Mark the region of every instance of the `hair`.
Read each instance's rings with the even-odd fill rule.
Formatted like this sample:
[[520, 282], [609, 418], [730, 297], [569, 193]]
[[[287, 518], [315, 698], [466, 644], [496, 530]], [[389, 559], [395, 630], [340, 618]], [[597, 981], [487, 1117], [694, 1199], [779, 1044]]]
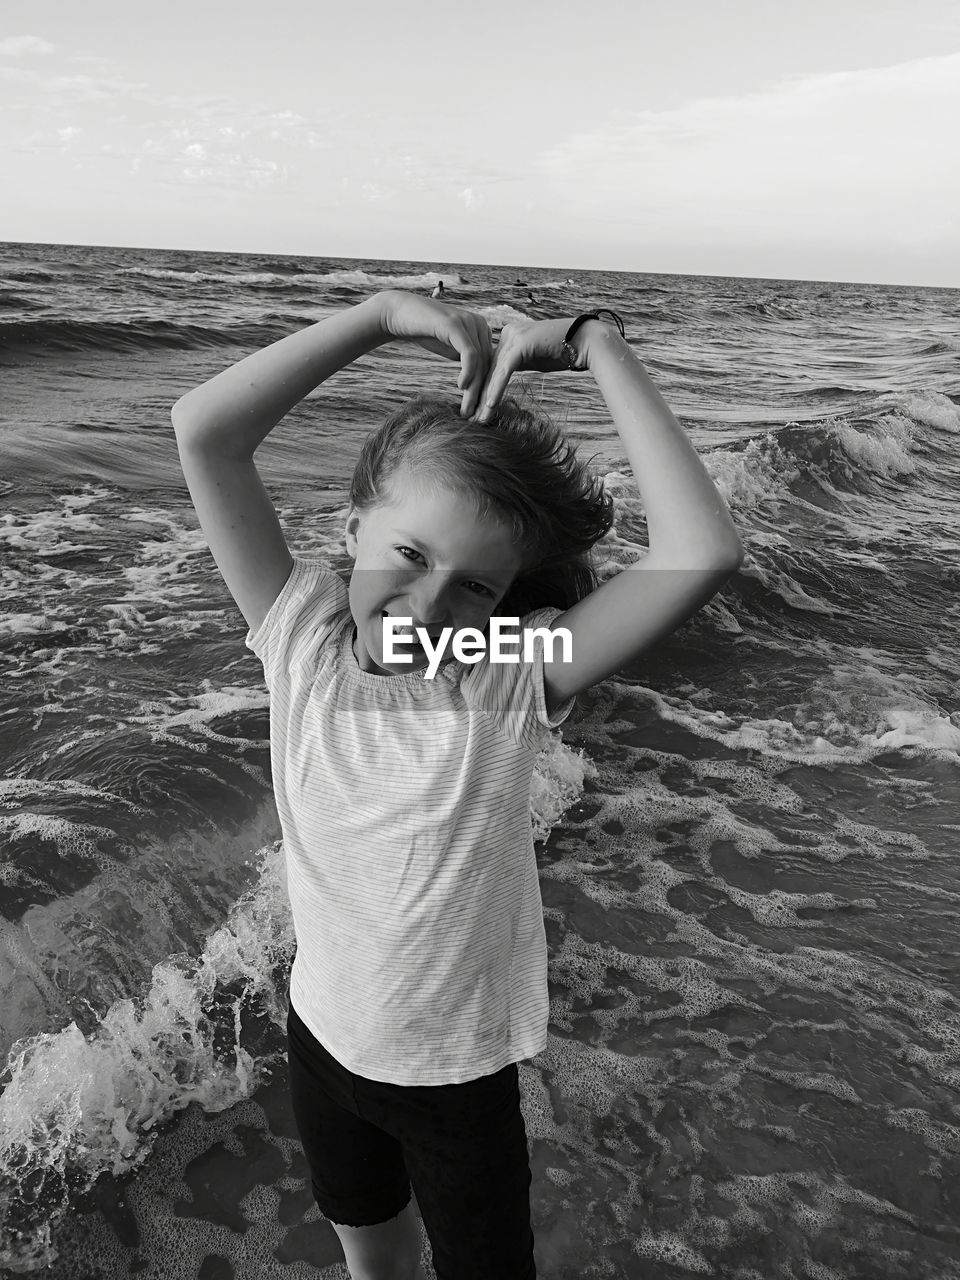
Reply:
[[401, 468], [427, 488], [447, 488], [471, 503], [482, 521], [490, 516], [506, 525], [522, 555], [522, 566], [497, 609], [498, 616], [522, 616], [534, 609], [552, 605], [565, 611], [599, 585], [590, 549], [613, 527], [613, 501], [598, 478], [585, 462], [535, 401], [526, 406], [511, 398], [503, 398], [486, 424], [461, 418], [458, 404], [436, 395], [419, 395], [403, 405], [364, 441], [351, 483], [349, 500], [360, 513], [395, 499], [392, 483]]

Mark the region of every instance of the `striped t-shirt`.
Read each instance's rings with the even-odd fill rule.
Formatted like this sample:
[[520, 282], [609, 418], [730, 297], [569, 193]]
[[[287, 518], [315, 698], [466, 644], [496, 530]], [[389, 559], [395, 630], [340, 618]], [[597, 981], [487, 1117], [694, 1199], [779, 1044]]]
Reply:
[[[361, 670], [353, 650], [354, 625], [345, 584], [326, 562], [295, 557], [290, 576], [259, 628], [245, 642], [262, 661], [271, 701], [271, 760], [297, 948], [290, 981], [290, 1001], [312, 1034], [342, 1066], [369, 1079], [405, 1085], [460, 1083], [493, 1073], [546, 1047], [548, 1007], [547, 950], [530, 812], [530, 789], [536, 756], [548, 736], [573, 710], [573, 697], [548, 719], [543, 681], [543, 637], [536, 637], [534, 662], [505, 663], [448, 661], [428, 680], [420, 670], [385, 676]], [[538, 608], [520, 619], [521, 627], [551, 627], [560, 609]]]

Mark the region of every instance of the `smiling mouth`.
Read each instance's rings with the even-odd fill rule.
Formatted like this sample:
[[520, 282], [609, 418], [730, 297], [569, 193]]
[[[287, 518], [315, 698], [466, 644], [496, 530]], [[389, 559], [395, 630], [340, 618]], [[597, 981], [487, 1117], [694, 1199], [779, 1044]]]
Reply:
[[[393, 633], [396, 638], [401, 639], [408, 638], [412, 641], [415, 648], [423, 649], [423, 647], [416, 633], [416, 630], [400, 630], [394, 629]], [[439, 640], [441, 636], [428, 633], [428, 636], [432, 644], [436, 644]], [[381, 611], [381, 620], [390, 616], [385, 611]]]

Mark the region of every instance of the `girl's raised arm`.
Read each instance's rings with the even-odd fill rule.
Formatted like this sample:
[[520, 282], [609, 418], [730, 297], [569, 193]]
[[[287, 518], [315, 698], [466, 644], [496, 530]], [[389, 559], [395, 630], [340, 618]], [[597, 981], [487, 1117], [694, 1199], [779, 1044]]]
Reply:
[[571, 366], [563, 350], [570, 320], [552, 320], [504, 326], [478, 420], [487, 421], [514, 371], [525, 369], [548, 371], [573, 367], [592, 372], [623, 442], [646, 513], [650, 550], [555, 619], [551, 627], [571, 632], [572, 661], [544, 661], [548, 709], [624, 668], [630, 661], [681, 625], [711, 599], [744, 559], [744, 550], [728, 508], [689, 439], [619, 330], [594, 317], [580, 326], [572, 344], [577, 362]]
[[276, 513], [254, 463], [253, 454], [269, 433], [296, 404], [330, 376], [364, 354], [395, 338], [406, 338], [460, 362], [465, 412], [475, 407], [492, 358], [489, 330], [480, 318], [444, 304], [397, 291], [386, 291], [291, 335], [239, 361], [178, 400], [171, 411], [184, 476], [202, 528], [218, 568], [251, 630], [257, 630], [288, 578], [293, 562]]
[[257, 630], [288, 578], [293, 563], [278, 518], [252, 458], [256, 449], [291, 408], [331, 375], [384, 341], [374, 298], [291, 335], [238, 362], [178, 400], [171, 411], [184, 476], [203, 531], [219, 571], [251, 630]]

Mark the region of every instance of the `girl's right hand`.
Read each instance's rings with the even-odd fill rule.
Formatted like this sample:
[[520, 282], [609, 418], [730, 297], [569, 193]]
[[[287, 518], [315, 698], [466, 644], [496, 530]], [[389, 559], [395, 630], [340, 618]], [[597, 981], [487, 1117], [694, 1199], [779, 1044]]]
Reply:
[[462, 417], [470, 417], [475, 410], [493, 362], [493, 337], [486, 320], [478, 314], [443, 302], [398, 289], [385, 291], [377, 295], [380, 306], [381, 328], [386, 338], [411, 341], [431, 352], [461, 363], [461, 371], [456, 385], [463, 393], [460, 411]]

